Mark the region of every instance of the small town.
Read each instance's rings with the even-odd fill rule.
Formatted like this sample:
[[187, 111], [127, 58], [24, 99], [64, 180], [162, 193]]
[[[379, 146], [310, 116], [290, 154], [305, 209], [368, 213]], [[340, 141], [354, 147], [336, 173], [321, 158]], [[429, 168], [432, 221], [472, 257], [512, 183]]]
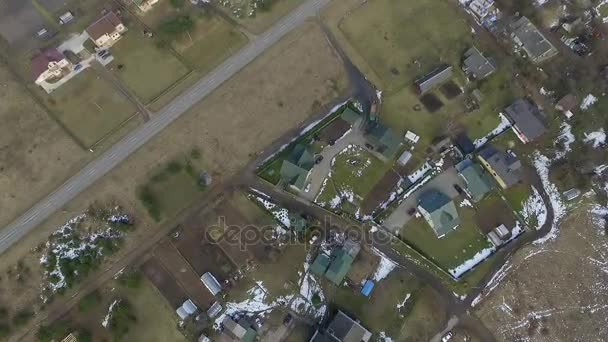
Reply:
[[391, 342], [608, 341], [608, 144], [608, 1], [602, 0], [24, 0], [6, 0], [0, 4], [0, 219], [0, 341], [82, 342], [95, 341]]

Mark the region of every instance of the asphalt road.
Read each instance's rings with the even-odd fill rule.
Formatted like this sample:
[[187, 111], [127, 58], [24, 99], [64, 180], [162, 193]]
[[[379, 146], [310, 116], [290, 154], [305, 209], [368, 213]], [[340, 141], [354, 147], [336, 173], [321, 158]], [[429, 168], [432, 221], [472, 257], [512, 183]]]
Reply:
[[316, 14], [318, 10], [327, 4], [331, 0], [308, 0], [280, 20], [264, 33], [260, 35], [239, 51], [158, 112], [151, 115], [151, 119], [132, 132], [82, 169], [54, 191], [48, 195], [19, 217], [0, 231], [0, 254], [80, 193], [106, 174], [199, 101], [208, 95], [280, 39], [303, 22], [307, 18]]

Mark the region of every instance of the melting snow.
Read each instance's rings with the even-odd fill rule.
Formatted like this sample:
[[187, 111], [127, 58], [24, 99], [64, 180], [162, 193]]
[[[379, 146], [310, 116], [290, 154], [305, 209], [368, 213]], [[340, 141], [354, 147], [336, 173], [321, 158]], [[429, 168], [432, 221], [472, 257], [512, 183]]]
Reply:
[[509, 120], [501, 113], [499, 113], [499, 118], [500, 116], [501, 121], [495, 129], [490, 132], [485, 136], [474, 141], [474, 145], [476, 148], [480, 148], [482, 146], [489, 140], [498, 135], [502, 133], [511, 127], [511, 124]]
[[121, 300], [117, 299], [113, 301], [108, 308], [108, 311], [101, 324], [104, 328], [107, 328], [112, 315], [114, 309], [117, 304], [121, 302], [119, 301]]
[[532, 193], [528, 199], [523, 203], [523, 208], [521, 212], [522, 216], [525, 218], [527, 223], [530, 224], [532, 218], [536, 218], [536, 225], [535, 229], [539, 229], [545, 224], [547, 217], [547, 209], [543, 200], [538, 191], [535, 187], [532, 187]]
[[561, 129], [560, 134], [557, 139], [557, 141], [562, 143], [564, 147], [563, 150], [558, 150], [555, 155], [555, 159], [561, 159], [565, 157], [567, 153], [571, 151], [571, 144], [575, 142], [575, 138], [572, 132], [572, 127], [568, 123], [564, 122], [560, 126]]
[[411, 295], [412, 294], [408, 293], [402, 302], [397, 304], [396, 307], [399, 310], [403, 308], [408, 300], [411, 296]]
[[553, 211], [554, 216], [551, 229], [549, 233], [543, 237], [534, 241], [534, 244], [541, 244], [547, 241], [555, 239], [557, 236], [558, 224], [561, 219], [566, 213], [566, 207], [562, 201], [560, 194], [557, 188], [549, 179], [549, 168], [551, 164], [551, 160], [538, 151], [534, 151], [534, 165], [540, 177], [545, 191], [549, 197]]
[[459, 205], [461, 207], [470, 207], [472, 208], [473, 206], [469, 200], [468, 199], [464, 199]]
[[587, 143], [591, 143], [594, 148], [598, 147], [606, 142], [606, 134], [603, 128], [600, 129], [600, 130], [589, 133], [584, 133], [585, 137], [584, 142]]
[[480, 263], [492, 254], [496, 249], [493, 245], [484, 249], [478, 252], [471, 258], [467, 260], [460, 265], [454, 268], [449, 270], [449, 271], [455, 278], [459, 278], [462, 274], [468, 271]]
[[397, 265], [394, 261], [389, 258], [383, 253], [374, 247], [373, 249], [374, 253], [380, 257], [380, 262], [372, 278], [377, 282], [383, 279], [393, 270], [394, 270]]
[[589, 108], [592, 105], [597, 102], [598, 99], [593, 95], [592, 94], [588, 94], [583, 100], [580, 106], [580, 109], [585, 110]]

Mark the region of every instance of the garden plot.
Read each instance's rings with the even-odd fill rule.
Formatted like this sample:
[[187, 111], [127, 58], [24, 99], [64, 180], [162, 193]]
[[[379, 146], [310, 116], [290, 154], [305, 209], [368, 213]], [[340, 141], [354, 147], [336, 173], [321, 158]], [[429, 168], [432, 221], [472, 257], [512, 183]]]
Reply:
[[342, 210], [354, 215], [359, 216], [361, 204], [365, 198], [371, 191], [377, 182], [380, 181], [386, 172], [390, 167], [390, 165], [381, 161], [360, 146], [354, 145], [350, 145], [334, 157], [329, 175], [324, 181], [322, 188], [314, 202], [319, 205], [334, 210]]
[[468, 270], [482, 261], [495, 251], [492, 244], [480, 231], [475, 221], [475, 211], [467, 206], [458, 208], [458, 211], [461, 221], [460, 225], [441, 238], [438, 238], [427, 222], [420, 218], [413, 218], [401, 229], [400, 234], [401, 238], [441, 268], [450, 272], [453, 276], [458, 277], [464, 272]]

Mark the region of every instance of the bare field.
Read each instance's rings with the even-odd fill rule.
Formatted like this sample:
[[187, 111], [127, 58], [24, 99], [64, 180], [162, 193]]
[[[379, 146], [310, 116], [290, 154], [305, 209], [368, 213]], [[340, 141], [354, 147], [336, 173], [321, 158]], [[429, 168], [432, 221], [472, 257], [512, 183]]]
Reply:
[[18, 244], [2, 255], [3, 265], [13, 265], [36, 245], [45, 240], [50, 232], [97, 200], [120, 199], [121, 206], [133, 212], [140, 228], [127, 237], [122, 248], [114, 257], [119, 257], [155, 233], [158, 224], [149, 219], [145, 210], [136, 198], [136, 188], [150, 176], [150, 172], [167, 163], [176, 155], [189, 151], [193, 145], [201, 146], [202, 160], [214, 176], [215, 184], [232, 175], [244, 166], [255, 152], [262, 149], [290, 129], [299, 125], [323, 104], [327, 103], [340, 94], [331, 84], [336, 82], [345, 86], [346, 80], [342, 65], [329, 46], [317, 25], [309, 22], [289, 35], [207, 98], [198, 104], [100, 181], [78, 196]]
[[47, 193], [51, 191], [88, 159], [87, 152], [83, 151], [47, 113], [33, 100], [22, 86], [10, 73], [4, 64], [0, 64], [0, 209], [0, 225], [5, 225]]
[[[605, 253], [608, 247], [603, 227], [595, 226], [586, 206], [580, 206], [560, 224], [557, 239], [537, 246], [532, 245], [518, 251], [503, 269], [504, 278], [481, 302], [476, 308], [476, 313], [500, 341], [604, 341], [608, 333], [607, 325], [608, 293], [608, 259]], [[492, 282], [488, 288], [492, 288]]]

